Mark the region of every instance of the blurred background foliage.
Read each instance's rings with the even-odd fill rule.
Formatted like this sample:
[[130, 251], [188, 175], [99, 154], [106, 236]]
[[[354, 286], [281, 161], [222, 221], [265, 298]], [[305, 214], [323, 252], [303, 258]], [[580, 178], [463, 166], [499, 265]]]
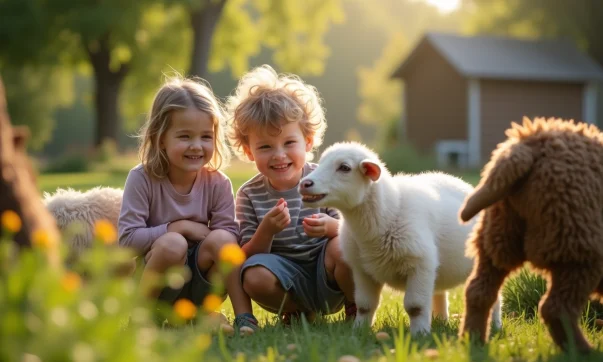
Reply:
[[[296, 73], [318, 88], [325, 101], [329, 126], [324, 145], [347, 139], [361, 141], [389, 154], [394, 170], [403, 169], [404, 160], [393, 160], [404, 149], [412, 149], [412, 145], [403, 143], [399, 136], [402, 110], [403, 85], [389, 76], [427, 30], [471, 34], [499, 34], [523, 37], [566, 37], [575, 41], [597, 61], [603, 64], [603, 43], [598, 41], [603, 29], [603, 3], [595, 0], [558, 1], [538, 0], [311, 0], [301, 2], [278, 0], [101, 0], [68, 1], [0, 0], [0, 72], [7, 87], [9, 110], [14, 124], [28, 124], [32, 131], [31, 148], [43, 163], [58, 157], [90, 155], [108, 139], [122, 152], [136, 146], [132, 136], [141, 126], [155, 91], [165, 77], [175, 73], [205, 77], [219, 97], [226, 97], [236, 85], [237, 77], [252, 67], [265, 63], [271, 64], [279, 71]], [[421, 168], [433, 168], [430, 163]], [[406, 159], [415, 157], [406, 153]]]

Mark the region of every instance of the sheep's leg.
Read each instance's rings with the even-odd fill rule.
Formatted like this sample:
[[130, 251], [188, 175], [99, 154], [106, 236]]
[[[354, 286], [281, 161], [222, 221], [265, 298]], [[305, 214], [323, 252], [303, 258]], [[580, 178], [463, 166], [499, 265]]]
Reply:
[[413, 336], [419, 333], [429, 333], [431, 329], [431, 321], [432, 301], [435, 283], [436, 274], [436, 270], [423, 265], [419, 265], [413, 274], [408, 276], [404, 300], [404, 307], [410, 318], [410, 331]]
[[368, 323], [368, 324], [372, 326], [375, 313], [380, 301], [381, 292], [383, 284], [377, 282], [358, 268], [352, 268], [355, 290], [354, 290], [357, 309], [357, 313], [354, 324], [354, 327], [358, 327]]
[[484, 255], [478, 255], [475, 260], [475, 266], [473, 271], [467, 282], [465, 290], [465, 308], [460, 331], [461, 336], [469, 332], [473, 337], [477, 337], [481, 342], [485, 342], [488, 335], [488, 321], [490, 312], [498, 297], [499, 290], [509, 271], [495, 267], [490, 259]]
[[579, 267], [575, 265], [558, 265], [551, 273], [547, 288], [547, 292], [540, 303], [539, 310], [542, 318], [556, 344], [565, 350], [570, 348], [569, 344], [573, 344], [578, 351], [587, 352], [592, 349], [580, 329], [578, 323], [580, 315], [591, 293], [596, 287], [599, 281], [600, 277], [594, 268], [586, 267]]
[[441, 319], [445, 321], [449, 319], [448, 308], [448, 291], [443, 291], [433, 295], [433, 316], [437, 318]]

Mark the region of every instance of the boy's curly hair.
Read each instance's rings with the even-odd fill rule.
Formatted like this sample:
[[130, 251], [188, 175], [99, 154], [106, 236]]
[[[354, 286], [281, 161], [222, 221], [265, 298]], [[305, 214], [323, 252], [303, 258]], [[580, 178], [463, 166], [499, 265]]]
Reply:
[[[326, 128], [326, 121], [321, 99], [315, 87], [305, 83], [297, 75], [283, 74], [277, 74], [275, 70], [267, 64], [251, 70], [241, 78], [235, 91], [227, 100], [227, 110], [229, 122], [228, 137], [234, 152], [241, 160], [247, 160], [242, 147], [249, 145], [249, 133], [258, 132], [280, 133], [282, 125], [287, 122], [300, 122], [301, 127], [304, 137], [311, 137], [313, 141], [313, 150], [321, 145]], [[308, 155], [308, 160], [312, 160], [312, 150]]]

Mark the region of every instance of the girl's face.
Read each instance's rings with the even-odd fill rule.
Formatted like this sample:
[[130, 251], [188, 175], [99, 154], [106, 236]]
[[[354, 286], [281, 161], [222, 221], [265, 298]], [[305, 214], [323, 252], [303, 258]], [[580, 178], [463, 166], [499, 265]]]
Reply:
[[188, 109], [172, 111], [170, 125], [163, 136], [161, 142], [161, 146], [166, 152], [169, 163], [169, 167], [168, 176], [172, 181], [179, 177], [196, 175], [197, 172], [211, 160], [214, 152], [214, 127], [211, 116], [205, 112], [192, 108], [186, 108]]
[[244, 147], [244, 151], [250, 160], [255, 162], [256, 166], [261, 173], [268, 178], [271, 185], [276, 189], [281, 191], [290, 189], [296, 186], [301, 178], [304, 166], [306, 162], [306, 153], [312, 149], [312, 138], [308, 138], [304, 137], [299, 122], [291, 122], [283, 125], [279, 134], [275, 136], [264, 132], [251, 132], [249, 135], [249, 145]]

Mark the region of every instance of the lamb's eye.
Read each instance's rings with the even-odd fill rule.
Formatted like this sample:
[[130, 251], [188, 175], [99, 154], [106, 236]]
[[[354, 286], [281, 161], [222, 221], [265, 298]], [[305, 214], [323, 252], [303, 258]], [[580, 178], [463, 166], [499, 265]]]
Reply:
[[343, 163], [338, 167], [337, 171], [340, 171], [346, 173], [351, 171], [351, 167], [348, 165], [344, 163]]

